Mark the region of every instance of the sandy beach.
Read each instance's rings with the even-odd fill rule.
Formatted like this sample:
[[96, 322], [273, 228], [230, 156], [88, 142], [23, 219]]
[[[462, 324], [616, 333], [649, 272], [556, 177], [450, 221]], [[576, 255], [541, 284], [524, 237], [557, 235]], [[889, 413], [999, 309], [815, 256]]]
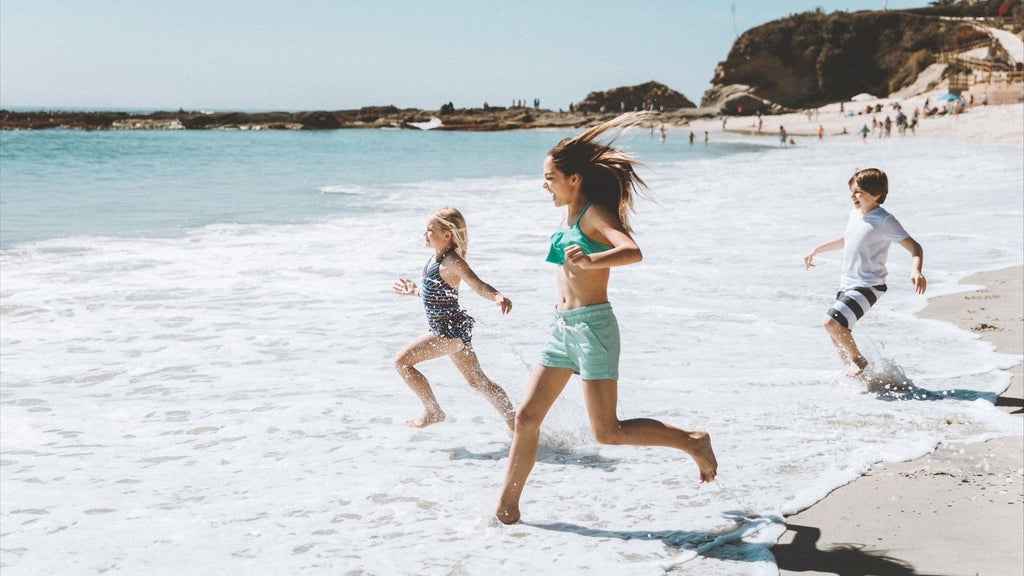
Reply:
[[[752, 137], [777, 139], [782, 126], [797, 147], [807, 143], [808, 139], [818, 139], [819, 125], [823, 130], [822, 138], [847, 138], [852, 141], [861, 139], [859, 132], [865, 124], [870, 130], [873, 118], [881, 124], [888, 116], [894, 123], [896, 112], [893, 105], [898, 103], [907, 117], [912, 117], [915, 109], [923, 111], [927, 102], [929, 107], [944, 106], [945, 102], [938, 100], [947, 91], [943, 86], [905, 98], [879, 98], [875, 100], [827, 104], [819, 108], [777, 115], [765, 115], [759, 133], [757, 117], [750, 116], [725, 118], [724, 132], [747, 135]], [[914, 133], [898, 134], [894, 124], [890, 138], [911, 137], [941, 137], [967, 141], [1004, 142], [1021, 146], [1024, 135], [1024, 107], [1021, 103], [1024, 93], [1020, 86], [993, 86], [992, 93], [999, 93], [1002, 104], [982, 105], [982, 96], [989, 90], [979, 84], [963, 94], [966, 99], [973, 95], [974, 105], [968, 105], [963, 113], [921, 117]], [[684, 130], [692, 130], [700, 135], [707, 130], [710, 141], [723, 132], [722, 118], [693, 120]], [[866, 115], [865, 110], [870, 106], [882, 105], [882, 111]], [[879, 138], [877, 130], [867, 136], [868, 141]]]
[[[773, 549], [781, 575], [847, 574], [985, 576], [1024, 574], [1021, 542], [1024, 535], [1024, 444], [1018, 437], [994, 439], [981, 444], [942, 444], [928, 456], [908, 462], [878, 464], [857, 481], [838, 489], [813, 507], [787, 518], [788, 530]], [[995, 344], [1001, 352], [1022, 353], [1022, 336], [1024, 268], [1016, 267], [970, 276], [962, 284], [984, 286], [974, 291], [932, 299], [920, 316], [954, 323]], [[1024, 411], [1021, 364], [1012, 369], [1013, 383], [1000, 397], [996, 406], [1019, 417]]]

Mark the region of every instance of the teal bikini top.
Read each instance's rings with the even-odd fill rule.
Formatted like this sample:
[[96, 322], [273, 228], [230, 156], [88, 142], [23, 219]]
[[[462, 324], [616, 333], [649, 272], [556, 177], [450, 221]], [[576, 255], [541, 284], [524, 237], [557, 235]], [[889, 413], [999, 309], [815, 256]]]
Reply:
[[587, 203], [574, 224], [567, 229], [557, 231], [551, 235], [551, 245], [545, 261], [560, 265], [564, 264], [565, 260], [564, 252], [567, 247], [574, 244], [580, 246], [586, 254], [592, 254], [606, 251], [615, 247], [594, 240], [585, 235], [579, 227], [579, 222], [592, 204]]

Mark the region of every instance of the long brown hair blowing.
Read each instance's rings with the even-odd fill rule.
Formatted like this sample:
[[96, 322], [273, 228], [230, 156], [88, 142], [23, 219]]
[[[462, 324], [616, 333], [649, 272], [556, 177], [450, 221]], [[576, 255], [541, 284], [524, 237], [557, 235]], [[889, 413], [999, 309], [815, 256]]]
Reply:
[[[647, 112], [634, 112], [621, 115], [609, 121], [589, 129], [581, 135], [560, 140], [548, 153], [557, 169], [567, 176], [579, 174], [582, 179], [581, 192], [589, 201], [603, 206], [618, 216], [620, 222], [627, 233], [632, 231], [629, 222], [629, 212], [635, 212], [634, 200], [636, 196], [646, 197], [647, 187], [634, 169], [642, 164], [611, 145], [626, 128], [639, 124], [652, 114]], [[613, 130], [619, 131], [605, 144], [597, 142], [598, 138]]]

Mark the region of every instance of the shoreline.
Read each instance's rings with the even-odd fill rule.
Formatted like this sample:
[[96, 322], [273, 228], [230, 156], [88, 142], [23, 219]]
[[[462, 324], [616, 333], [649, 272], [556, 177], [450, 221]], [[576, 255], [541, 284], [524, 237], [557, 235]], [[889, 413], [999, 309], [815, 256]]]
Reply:
[[[1004, 575], [1024, 573], [1024, 552], [1020, 547], [1024, 526], [1024, 436], [1014, 436], [970, 444], [940, 444], [933, 452], [914, 460], [899, 463], [883, 462], [872, 466], [862, 477], [837, 489], [811, 507], [786, 518], [787, 530], [772, 549], [781, 576], [842, 574], [943, 575]], [[960, 284], [982, 285], [979, 289], [931, 298], [919, 317], [946, 321], [977, 334], [1004, 353], [1021, 354], [1024, 349], [1024, 267], [1018, 265], [1007, 269], [977, 273], [961, 280]], [[998, 396], [997, 408], [1024, 419], [1024, 363], [1009, 369], [1012, 379], [1008, 389]]]
[[[761, 116], [762, 124], [758, 132], [758, 118], [751, 116], [735, 116], [695, 119], [677, 129], [708, 132], [712, 143], [717, 135], [725, 134], [730, 137], [760, 139], [779, 145], [780, 127], [785, 129], [786, 134], [796, 147], [806, 146], [819, 139], [819, 127], [823, 129], [822, 140], [840, 138], [859, 143], [862, 139], [859, 131], [865, 126], [871, 129], [873, 120], [881, 124], [888, 118], [894, 122], [896, 113], [893, 105], [898, 103], [906, 116], [911, 117], [916, 109], [923, 110], [925, 102], [934, 107], [946, 90], [941, 88], [902, 98], [881, 98], [864, 102], [829, 103], [820, 107], [782, 114]], [[969, 94], [974, 96], [974, 104], [966, 107], [962, 113], [927, 117], [922, 116], [915, 130], [899, 134], [894, 124], [889, 139], [941, 137], [986, 142], [994, 142], [1024, 147], [1021, 137], [1024, 132], [1024, 87], [1020, 88], [1021, 98], [1016, 101], [986, 105], [980, 103], [984, 87], [974, 86]], [[871, 131], [863, 143], [870, 144], [880, 139], [882, 133], [880, 129]], [[864, 112], [868, 105], [881, 107], [881, 111], [868, 114]]]
[[[63, 129], [88, 130], [310, 130], [388, 129], [479, 132], [571, 128], [575, 130], [615, 118], [621, 112], [583, 112], [524, 107], [499, 107], [441, 110], [399, 109], [392, 106], [371, 106], [354, 110], [283, 112], [239, 112], [159, 111], [142, 114], [111, 111], [70, 111], [54, 110], [22, 111], [0, 110], [0, 131]], [[915, 111], [938, 106], [947, 88], [938, 87], [911, 96], [881, 97], [867, 101], [842, 101], [776, 114], [732, 116], [714, 108], [683, 108], [659, 112], [643, 125], [679, 131], [708, 132], [713, 143], [716, 134], [727, 134], [733, 137], [779, 139], [781, 127], [797, 147], [819, 138], [838, 137], [859, 140], [861, 127], [895, 119], [897, 103], [909, 118]], [[938, 136], [1021, 144], [1020, 136], [1024, 131], [1024, 86], [1014, 84], [999, 89], [1010, 92], [989, 105], [981, 104], [982, 98], [998, 88], [978, 83], [963, 93], [972, 102], [961, 113], [922, 116], [915, 131], [900, 135], [894, 126], [890, 138]], [[866, 143], [881, 136], [880, 128], [867, 136]]]
[[[555, 111], [547, 109], [524, 107], [496, 107], [440, 110], [400, 109], [391, 106], [376, 106], [354, 110], [283, 112], [240, 112], [160, 111], [138, 114], [116, 111], [66, 111], [58, 110], [20, 111], [0, 110], [0, 131], [63, 129], [111, 131], [136, 130], [334, 130], [357, 129], [397, 129], [417, 131], [450, 131], [481, 132], [586, 127], [614, 118], [620, 112]], [[714, 118], [719, 112], [708, 108], [683, 108], [660, 113], [658, 122], [679, 127], [699, 118]]]

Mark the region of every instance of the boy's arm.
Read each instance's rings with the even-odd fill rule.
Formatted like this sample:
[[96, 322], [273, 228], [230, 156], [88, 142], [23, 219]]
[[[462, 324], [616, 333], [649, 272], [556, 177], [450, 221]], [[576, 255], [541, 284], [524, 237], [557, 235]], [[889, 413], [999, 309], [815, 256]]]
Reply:
[[840, 249], [846, 245], [843, 236], [824, 243], [816, 247], [809, 253], [805, 256], [804, 260], [806, 270], [814, 267], [813, 259], [816, 254], [832, 251]]
[[911, 275], [911, 281], [915, 288], [916, 293], [921, 294], [925, 292], [927, 286], [927, 282], [922, 272], [923, 262], [923, 247], [911, 237], [906, 238], [898, 243], [907, 250], [912, 256], [913, 261]]

